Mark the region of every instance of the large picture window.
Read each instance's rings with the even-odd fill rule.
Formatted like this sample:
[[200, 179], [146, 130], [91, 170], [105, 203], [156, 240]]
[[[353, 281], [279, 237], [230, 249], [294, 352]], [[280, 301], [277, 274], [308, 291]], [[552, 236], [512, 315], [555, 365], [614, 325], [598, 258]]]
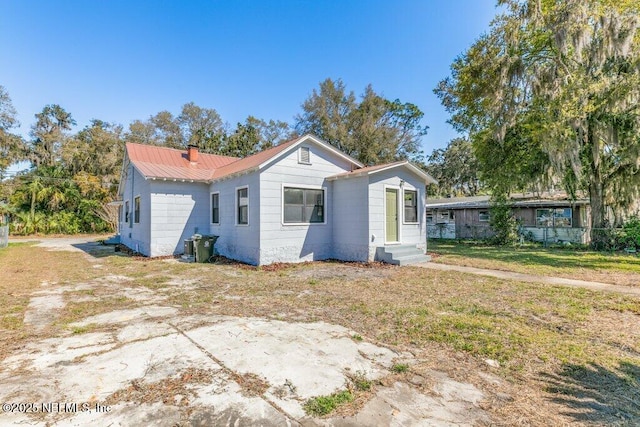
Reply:
[[539, 227], [555, 227], [559, 228], [563, 227], [568, 228], [572, 227], [572, 208], [557, 208], [555, 209], [536, 209], [536, 225]]
[[220, 209], [219, 204], [219, 193], [215, 193], [211, 194], [211, 223], [215, 224], [219, 224], [220, 221], [219, 214]]
[[409, 190], [404, 190], [404, 221], [407, 223], [418, 223], [417, 202], [417, 191]]
[[140, 196], [138, 196], [134, 198], [134, 223], [138, 224], [140, 221]]
[[237, 190], [237, 224], [242, 225], [248, 225], [248, 210], [249, 206], [248, 195], [248, 188], [244, 187], [246, 188], [241, 188]]
[[321, 223], [325, 222], [324, 209], [324, 189], [306, 189], [300, 188], [284, 187], [284, 196], [283, 217], [284, 223]]

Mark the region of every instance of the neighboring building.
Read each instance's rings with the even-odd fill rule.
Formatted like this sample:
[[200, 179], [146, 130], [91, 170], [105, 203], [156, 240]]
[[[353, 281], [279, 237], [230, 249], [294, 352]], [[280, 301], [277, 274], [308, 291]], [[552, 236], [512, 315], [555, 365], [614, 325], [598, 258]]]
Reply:
[[[513, 213], [520, 225], [521, 234], [534, 241], [585, 243], [590, 242], [589, 223], [589, 203], [587, 199], [571, 200], [564, 193], [546, 195], [521, 194], [512, 196]], [[426, 219], [429, 238], [474, 239], [489, 237], [494, 234], [489, 225], [490, 217], [490, 205], [489, 196], [476, 196], [428, 200]]]
[[425, 260], [426, 241], [425, 206], [425, 185], [435, 182], [429, 175], [407, 161], [367, 167], [314, 136], [306, 135], [243, 159], [199, 153], [194, 146], [185, 151], [131, 143], [127, 144], [119, 193], [122, 202], [119, 230], [122, 243], [138, 252], [151, 257], [183, 253], [183, 240], [196, 233], [220, 236], [215, 246], [218, 253], [229, 258], [256, 265], [283, 262], [330, 259], [353, 261], [369, 261], [378, 259], [392, 262]]

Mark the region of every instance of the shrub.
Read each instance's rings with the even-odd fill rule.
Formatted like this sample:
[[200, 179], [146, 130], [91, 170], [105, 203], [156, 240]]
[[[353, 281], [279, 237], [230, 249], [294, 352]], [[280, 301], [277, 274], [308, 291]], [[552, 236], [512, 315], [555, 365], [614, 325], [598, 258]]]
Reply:
[[511, 207], [505, 195], [498, 195], [493, 198], [490, 210], [490, 224], [495, 234], [491, 239], [491, 243], [498, 245], [509, 245], [515, 243], [518, 238], [518, 224], [512, 213]]

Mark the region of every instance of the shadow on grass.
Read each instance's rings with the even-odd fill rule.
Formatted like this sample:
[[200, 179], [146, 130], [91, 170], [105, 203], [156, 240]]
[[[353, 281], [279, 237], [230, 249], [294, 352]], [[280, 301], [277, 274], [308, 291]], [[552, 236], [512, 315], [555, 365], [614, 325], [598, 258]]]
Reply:
[[616, 370], [606, 368], [598, 364], [580, 365], [568, 364], [557, 374], [543, 374], [543, 379], [547, 384], [545, 391], [554, 394], [553, 401], [567, 407], [568, 411], [562, 414], [570, 417], [579, 422], [610, 425], [637, 425], [640, 420], [640, 367], [634, 363], [622, 362]]
[[88, 242], [86, 243], [82, 243], [72, 244], [73, 247], [81, 250], [91, 256], [95, 258], [102, 258], [112, 256], [127, 256], [120, 252], [115, 252], [115, 245], [105, 245], [99, 242]]

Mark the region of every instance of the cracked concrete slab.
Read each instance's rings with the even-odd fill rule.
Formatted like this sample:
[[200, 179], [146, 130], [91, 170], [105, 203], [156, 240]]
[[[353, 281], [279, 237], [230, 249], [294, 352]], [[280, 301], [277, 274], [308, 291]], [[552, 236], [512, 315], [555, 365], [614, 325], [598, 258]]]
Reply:
[[81, 327], [93, 324], [113, 324], [129, 322], [133, 320], [173, 316], [179, 311], [173, 307], [151, 306], [146, 306], [132, 309], [118, 310], [89, 317], [81, 321], [70, 323], [70, 327]]
[[[345, 387], [348, 373], [362, 372], [368, 379], [376, 379], [389, 373], [388, 369], [397, 354], [388, 349], [352, 340], [353, 332], [343, 327], [320, 322], [316, 323], [291, 323], [280, 321], [251, 318], [228, 318], [212, 325], [187, 331], [187, 335], [233, 371], [258, 375], [269, 383], [270, 387], [266, 394], [268, 398], [297, 419], [305, 416], [302, 403], [311, 397], [330, 394]], [[294, 397], [281, 397], [276, 389], [288, 381], [297, 392]]]
[[[473, 385], [457, 382], [437, 371], [428, 372], [419, 384], [430, 384], [429, 388], [414, 386], [412, 380], [374, 388], [371, 398], [354, 416], [317, 419], [306, 415], [302, 407], [307, 399], [344, 390], [349, 377], [359, 373], [371, 380], [388, 376], [394, 363], [414, 363], [413, 356], [353, 338], [354, 332], [341, 326], [320, 322], [310, 323], [211, 315], [182, 315], [177, 308], [163, 305], [165, 296], [151, 289], [134, 287], [135, 280], [123, 275], [109, 275], [89, 283], [60, 286], [54, 283], [43, 283], [43, 289], [33, 294], [24, 321], [38, 331], [55, 321], [56, 314], [64, 305], [66, 292], [109, 288], [114, 294], [127, 296], [142, 307], [112, 311], [85, 318], [69, 326], [79, 328], [94, 325], [95, 331], [32, 341], [6, 358], [0, 366], [0, 402], [111, 402], [111, 411], [107, 413], [86, 412], [40, 415], [11, 413], [0, 413], [0, 425], [64, 425], [81, 426], [91, 424], [119, 426], [138, 425], [249, 425], [278, 426], [314, 425], [337, 426], [360, 425], [472, 425], [491, 421], [479, 405], [485, 395]], [[43, 243], [51, 249], [87, 251], [81, 240], [60, 239]], [[167, 285], [182, 289], [198, 286], [199, 281], [176, 278]], [[194, 369], [208, 374], [192, 382], [182, 380], [184, 373]], [[178, 395], [165, 396], [165, 385], [181, 383]], [[101, 291], [75, 296], [74, 301], [83, 298], [99, 301]], [[257, 391], [246, 382], [248, 378], [261, 382]], [[230, 268], [225, 274], [238, 276], [244, 273]], [[143, 399], [134, 392], [149, 390]], [[302, 299], [307, 295], [303, 292], [296, 295]]]
[[[150, 306], [138, 309], [117, 311], [85, 319], [78, 324], [101, 323], [116, 326], [117, 330], [111, 333], [99, 332], [43, 340], [31, 344], [5, 361], [0, 372], [0, 401], [54, 401], [102, 402], [137, 381], [142, 386], [178, 377], [186, 369], [196, 367], [213, 374], [206, 383], [190, 384], [189, 412], [170, 403], [150, 402], [134, 405], [130, 402], [116, 402], [108, 414], [85, 413], [54, 415], [41, 422], [28, 416], [12, 414], [6, 421], [37, 424], [82, 425], [96, 422], [113, 425], [172, 425], [185, 421], [193, 425], [297, 425], [300, 421], [305, 425], [468, 425], [488, 419], [478, 405], [484, 394], [471, 385], [455, 382], [444, 374], [434, 372], [432, 376], [436, 381], [432, 395], [426, 395], [406, 383], [398, 382], [389, 387], [381, 387], [354, 417], [315, 419], [304, 414], [303, 404], [308, 398], [332, 393], [345, 387], [349, 375], [360, 372], [370, 379], [380, 378], [390, 373], [389, 369], [396, 360], [408, 361], [410, 357], [373, 344], [352, 339], [353, 332], [344, 327], [323, 323], [295, 323], [255, 318], [240, 318], [225, 316], [194, 316], [182, 318], [166, 307]], [[244, 374], [256, 375], [266, 383], [267, 389], [261, 396], [249, 395], [237, 381]], [[165, 315], [176, 316], [168, 321]]]

